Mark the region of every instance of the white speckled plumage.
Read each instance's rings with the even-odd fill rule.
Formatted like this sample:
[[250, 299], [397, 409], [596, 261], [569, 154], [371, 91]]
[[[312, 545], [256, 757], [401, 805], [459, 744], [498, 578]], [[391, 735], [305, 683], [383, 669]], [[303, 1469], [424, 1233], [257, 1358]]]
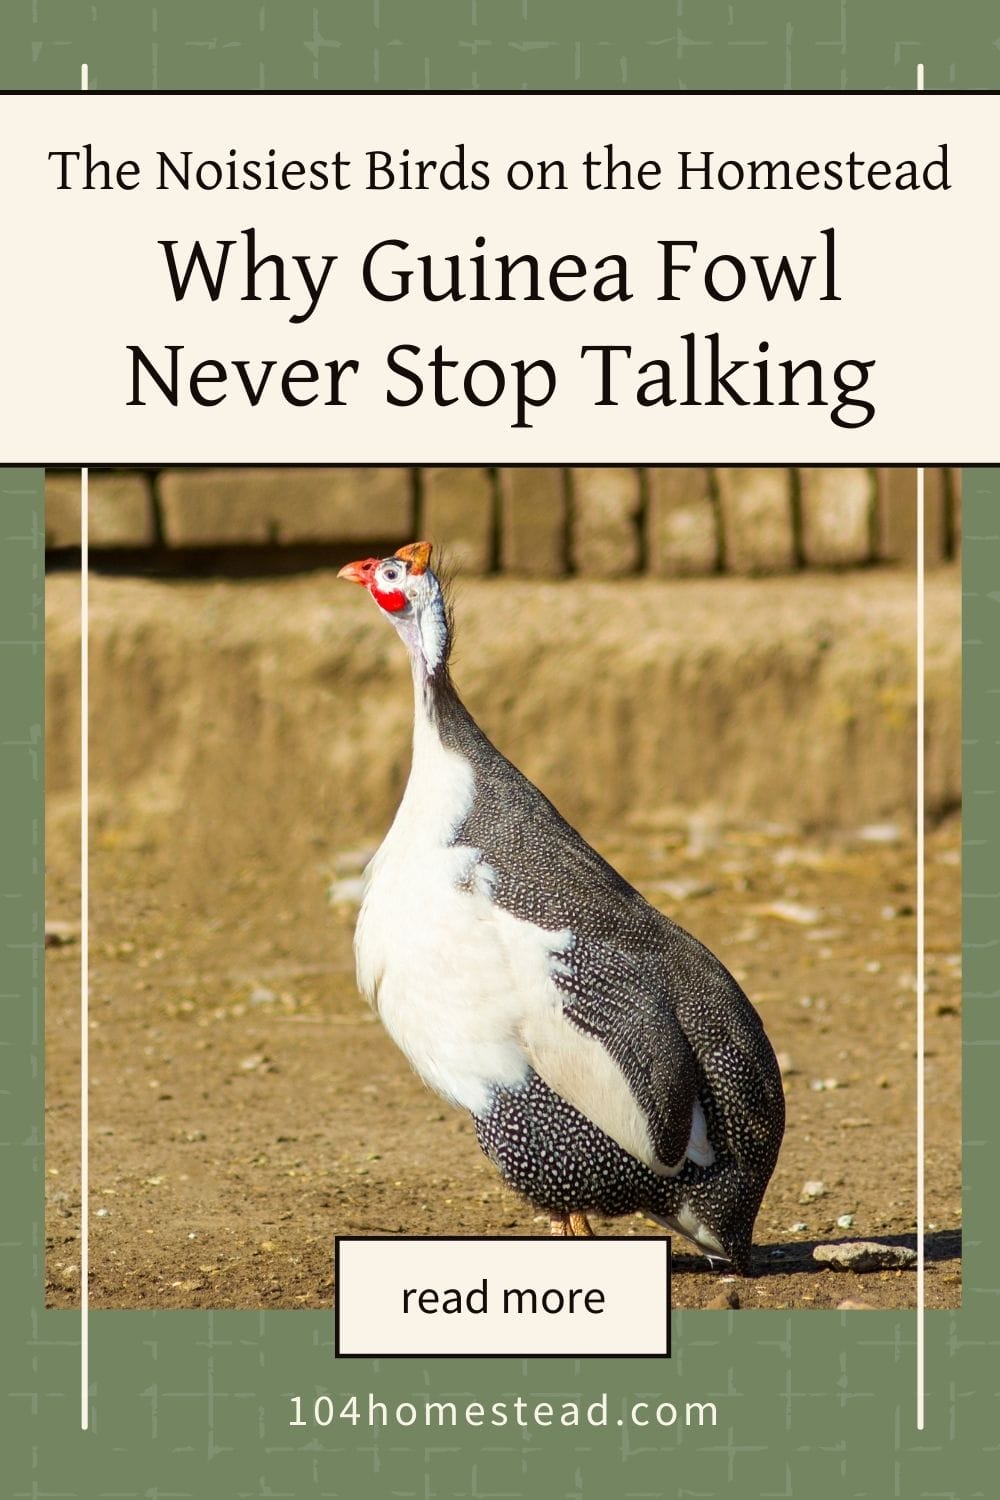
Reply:
[[694, 1099], [687, 1155], [669, 1164], [658, 1159], [646, 1120], [621, 1069], [598, 1040], [573, 1026], [565, 1012], [563, 994], [552, 981], [565, 973], [565, 957], [574, 943], [572, 928], [550, 931], [501, 909], [491, 900], [493, 874], [481, 851], [452, 842], [472, 803], [476, 783], [469, 761], [441, 743], [417, 684], [411, 775], [392, 826], [368, 867], [355, 940], [358, 985], [399, 1047], [428, 1086], [475, 1115], [486, 1113], [496, 1087], [514, 1088], [525, 1081], [530, 1066], [553, 1089], [655, 1173], [674, 1176], [686, 1158], [707, 1166], [714, 1158], [700, 1104]]

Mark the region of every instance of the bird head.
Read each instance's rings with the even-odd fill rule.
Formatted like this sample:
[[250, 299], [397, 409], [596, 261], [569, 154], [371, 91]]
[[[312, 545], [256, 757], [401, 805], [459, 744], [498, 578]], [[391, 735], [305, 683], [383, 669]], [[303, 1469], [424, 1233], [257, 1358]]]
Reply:
[[339, 570], [338, 577], [364, 586], [382, 613], [390, 619], [415, 659], [421, 662], [427, 672], [432, 673], [446, 661], [449, 638], [449, 624], [440, 582], [429, 567], [432, 545], [422, 541], [403, 546], [390, 556], [382, 558], [369, 558], [348, 564]]
[[430, 542], [416, 542], [403, 547], [391, 556], [380, 559], [370, 558], [347, 564], [337, 576], [364, 586], [378, 606], [387, 614], [396, 615], [415, 610], [428, 601], [438, 584], [428, 566], [432, 549]]

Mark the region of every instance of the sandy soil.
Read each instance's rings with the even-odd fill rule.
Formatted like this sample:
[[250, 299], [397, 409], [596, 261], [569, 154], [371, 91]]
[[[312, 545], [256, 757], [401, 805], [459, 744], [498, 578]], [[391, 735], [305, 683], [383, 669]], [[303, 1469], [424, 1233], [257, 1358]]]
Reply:
[[[315, 862], [291, 884], [251, 858], [195, 898], [178, 893], [168, 828], [133, 817], [125, 826], [103, 825], [92, 855], [91, 1305], [102, 1307], [324, 1307], [332, 1302], [332, 1236], [363, 1233], [532, 1234], [545, 1229], [481, 1156], [468, 1121], [424, 1090], [355, 993], [351, 952], [355, 882], [367, 850], [318, 841]], [[789, 1125], [779, 1165], [757, 1221], [755, 1277], [726, 1282], [676, 1242], [675, 1306], [704, 1306], [735, 1290], [743, 1307], [835, 1307], [847, 1298], [875, 1307], [913, 1306], [914, 1272], [837, 1273], [812, 1261], [814, 1244], [848, 1238], [915, 1243], [915, 944], [913, 843], [899, 830], [869, 828], [867, 837], [809, 840], [772, 828], [719, 829], [697, 824], [682, 829], [585, 832], [654, 902], [718, 951], [758, 1005], [785, 1069]], [[960, 1302], [960, 1136], [959, 825], [953, 818], [932, 832], [928, 840], [927, 1151], [927, 1305], [952, 1308]], [[49, 919], [68, 924], [48, 954], [47, 1067], [48, 1302], [70, 1307], [79, 1296], [78, 1037], [78, 879], [73, 860], [73, 807], [56, 799], [50, 813]], [[601, 1235], [661, 1233], [635, 1218], [596, 1226]], [[325, 888], [332, 874], [338, 899], [329, 906]]]

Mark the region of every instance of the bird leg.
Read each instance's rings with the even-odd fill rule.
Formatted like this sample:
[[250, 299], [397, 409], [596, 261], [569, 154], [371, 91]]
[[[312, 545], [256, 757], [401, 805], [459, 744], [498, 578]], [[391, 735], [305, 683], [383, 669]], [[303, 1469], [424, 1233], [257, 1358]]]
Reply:
[[585, 1214], [581, 1213], [551, 1215], [550, 1234], [555, 1237], [593, 1237], [593, 1231]]

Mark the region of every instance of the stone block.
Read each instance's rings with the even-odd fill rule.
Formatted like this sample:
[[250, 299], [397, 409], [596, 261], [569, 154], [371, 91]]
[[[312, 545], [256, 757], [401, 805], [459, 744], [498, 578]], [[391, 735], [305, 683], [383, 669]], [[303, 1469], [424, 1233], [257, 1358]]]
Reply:
[[283, 545], [362, 542], [371, 537], [397, 539], [399, 546], [416, 539], [414, 534], [415, 488], [413, 471], [405, 467], [343, 467], [312, 471], [317, 477], [315, 495], [310, 498], [304, 487], [295, 504], [284, 507], [278, 522], [278, 539]]
[[830, 566], [862, 565], [872, 558], [875, 494], [873, 473], [865, 468], [807, 468], [800, 470], [800, 481], [803, 555], [807, 565]]
[[[915, 565], [917, 552], [917, 472], [915, 468], [886, 468], [877, 470], [878, 492], [878, 512], [877, 551], [880, 560]], [[927, 468], [925, 472], [924, 490], [925, 512], [924, 544], [926, 565], [931, 566], [941, 562], [946, 555], [948, 531], [945, 501], [945, 475], [941, 468]]]
[[952, 468], [947, 471], [948, 487], [948, 496], [950, 508], [949, 518], [950, 556], [956, 558], [961, 557], [962, 519], [962, 468]]
[[[92, 472], [88, 484], [89, 514], [89, 542], [92, 549], [142, 548], [153, 545], [156, 540], [151, 481], [146, 472]], [[46, 511], [46, 545], [51, 548], [80, 547], [80, 475], [78, 471], [47, 474], [45, 491]]]
[[928, 566], [940, 564], [950, 556], [950, 523], [948, 487], [948, 471], [942, 467], [926, 468], [924, 485], [925, 503], [925, 559]]
[[156, 539], [151, 475], [144, 472], [127, 471], [89, 474], [89, 534], [91, 548], [139, 548], [152, 546]]
[[557, 468], [518, 468], [499, 470], [500, 539], [500, 566], [504, 572], [540, 577], [562, 576], [567, 570], [567, 540], [568, 518], [565, 472]]
[[630, 575], [639, 570], [642, 554], [640, 526], [641, 510], [640, 474], [636, 468], [578, 468], [571, 470], [571, 525], [570, 534], [571, 560], [576, 572], [585, 576], [612, 578]]
[[790, 470], [782, 468], [727, 468], [716, 471], [722, 519], [724, 563], [727, 571], [740, 574], [761, 574], [785, 572], [794, 569], [797, 563], [792, 515]]
[[45, 544], [47, 549], [54, 550], [79, 547], [81, 542], [80, 479], [79, 470], [68, 473], [47, 472], [45, 476], [44, 506], [45, 510]]
[[157, 486], [166, 543], [173, 548], [194, 547], [273, 545], [327, 545], [383, 539], [414, 540], [413, 472], [405, 468], [309, 468], [271, 468], [166, 470], [158, 476]]
[[719, 564], [718, 520], [709, 470], [701, 468], [654, 468], [646, 471], [648, 496], [647, 525], [647, 553], [650, 572], [660, 576], [699, 576], [716, 572]]
[[424, 536], [445, 553], [449, 568], [457, 573], [480, 574], [491, 572], [494, 566], [496, 520], [492, 474], [484, 468], [426, 468], [421, 476], [423, 484], [420, 529]]

